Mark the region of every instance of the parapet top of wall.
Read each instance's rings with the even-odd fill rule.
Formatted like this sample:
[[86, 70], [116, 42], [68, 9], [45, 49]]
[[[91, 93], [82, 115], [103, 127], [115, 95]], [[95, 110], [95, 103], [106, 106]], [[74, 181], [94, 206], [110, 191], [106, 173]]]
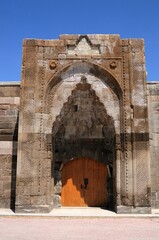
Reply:
[[159, 97], [159, 81], [154, 82], [156, 81], [152, 82], [147, 82], [147, 88], [149, 95], [153, 95], [157, 96], [158, 95]]
[[153, 81], [149, 82], [148, 80], [147, 85], [148, 88], [153, 88], [154, 87], [159, 88], [159, 81]]
[[101, 44], [103, 45], [108, 42], [114, 42], [112, 43], [118, 42], [119, 45], [122, 45], [124, 41], [125, 46], [126, 45], [130, 45], [135, 43], [135, 45], [144, 45], [144, 39], [138, 39], [140, 38], [135, 39], [129, 38], [131, 39], [122, 39], [119, 34], [76, 34], [72, 35], [66, 34], [64, 34], [59, 36], [59, 39], [24, 39], [23, 42], [23, 47], [24, 45], [37, 46], [35, 45], [42, 46], [47, 46], [51, 47], [73, 45], [77, 45], [79, 41], [83, 38], [87, 39], [91, 44]]
[[66, 44], [68, 44], [72, 45], [76, 44], [83, 38], [87, 39], [89, 41], [93, 44], [98, 44], [104, 41], [119, 41], [120, 39], [120, 35], [116, 34], [85, 34], [69, 35], [63, 34], [65, 35], [60, 35], [60, 40], [62, 40], [66, 42]]
[[9, 86], [14, 86], [12, 87], [19, 86], [20, 86], [20, 82], [16, 82], [12, 81], [11, 82], [7, 82], [3, 81], [5, 82], [0, 82], [0, 87]]
[[20, 82], [0, 82], [0, 97], [19, 97], [20, 95]]
[[27, 44], [28, 45], [37, 45], [46, 46], [47, 43], [47, 46], [63, 46], [69, 44], [73, 44], [77, 41], [82, 38], [86, 38], [93, 42], [97, 42], [105, 40], [110, 41], [110, 40], [117, 41], [120, 39], [120, 35], [116, 34], [78, 34], [72, 35], [64, 34], [59, 36], [59, 39], [24, 39], [23, 41], [23, 45]]
[[119, 34], [62, 34], [61, 36], [60, 34], [60, 39], [68, 39], [68, 40], [70, 39], [75, 40], [79, 38], [79, 37], [83, 37], [87, 36], [92, 39], [102, 39], [100, 40], [104, 39], [117, 38], [118, 38], [119, 40], [120, 36]]

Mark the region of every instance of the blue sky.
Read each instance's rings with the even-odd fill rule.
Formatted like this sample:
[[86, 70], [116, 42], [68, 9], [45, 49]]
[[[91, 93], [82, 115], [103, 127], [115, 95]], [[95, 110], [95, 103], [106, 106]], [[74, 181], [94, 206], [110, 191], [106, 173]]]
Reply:
[[77, 0], [29, 0], [25, 1], [21, 0], [1, 0], [0, 5], [0, 81], [20, 81], [21, 69], [22, 47], [22, 40], [25, 38], [52, 39], [58, 38], [60, 34], [120, 34], [121, 38], [144, 38], [145, 42], [146, 66], [148, 74], [147, 79], [150, 81], [154, 81], [159, 80], [159, 0]]

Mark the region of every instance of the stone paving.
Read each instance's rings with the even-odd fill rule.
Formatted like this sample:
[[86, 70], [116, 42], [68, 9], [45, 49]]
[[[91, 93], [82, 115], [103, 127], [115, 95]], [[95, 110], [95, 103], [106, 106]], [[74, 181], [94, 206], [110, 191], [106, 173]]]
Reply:
[[118, 215], [112, 212], [97, 208], [83, 208], [85, 209], [77, 208], [72, 209], [68, 208], [63, 208], [59, 209], [55, 209], [49, 214], [31, 214], [15, 214], [8, 209], [0, 209], [0, 240], [71, 240], [98, 240], [107, 240], [105, 239], [114, 240], [159, 240], [159, 215], [157, 211], [154, 211], [153, 214], [131, 215]]
[[155, 218], [151, 219], [147, 218], [116, 218], [59, 218], [35, 217], [37, 218], [29, 217], [0, 217], [0, 239], [3, 240], [42, 240], [83, 240], [81, 239], [88, 240], [107, 240], [105, 239], [114, 240], [116, 239], [121, 240], [159, 240], [159, 218]]

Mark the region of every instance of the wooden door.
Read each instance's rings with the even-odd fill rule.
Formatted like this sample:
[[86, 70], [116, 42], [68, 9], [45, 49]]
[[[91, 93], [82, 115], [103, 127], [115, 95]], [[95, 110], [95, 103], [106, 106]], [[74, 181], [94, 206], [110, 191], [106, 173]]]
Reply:
[[82, 158], [80, 159], [73, 160], [64, 165], [62, 169], [62, 191], [61, 198], [62, 206], [105, 206], [107, 201], [106, 183], [107, 177], [107, 165], [103, 164], [91, 159]]

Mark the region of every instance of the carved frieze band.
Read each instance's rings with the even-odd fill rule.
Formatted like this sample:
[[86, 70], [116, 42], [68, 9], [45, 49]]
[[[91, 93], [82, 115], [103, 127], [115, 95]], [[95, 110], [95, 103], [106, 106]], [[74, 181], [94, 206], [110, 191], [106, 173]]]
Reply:
[[127, 104], [127, 97], [126, 90], [128, 82], [129, 82], [127, 78], [128, 75], [126, 66], [125, 65], [125, 60], [126, 62], [125, 56], [127, 53], [128, 46], [126, 45], [124, 40], [122, 40], [122, 54], [123, 72], [123, 124], [124, 136], [123, 140], [124, 146], [124, 152], [125, 170], [125, 190], [126, 196], [128, 193], [128, 188], [129, 190], [128, 181], [128, 177], [129, 179], [128, 172], [128, 140], [129, 134], [128, 134], [127, 117], [127, 112], [126, 108]]
[[43, 55], [42, 60], [42, 70], [40, 76], [41, 81], [41, 85], [40, 102], [40, 149], [39, 166], [39, 178], [38, 176], [39, 180], [38, 191], [40, 194], [41, 184], [41, 179], [42, 173], [41, 175], [42, 167], [42, 161], [43, 145], [43, 120], [44, 104], [44, 95], [45, 79], [45, 48], [43, 45], [43, 49], [42, 51]]

